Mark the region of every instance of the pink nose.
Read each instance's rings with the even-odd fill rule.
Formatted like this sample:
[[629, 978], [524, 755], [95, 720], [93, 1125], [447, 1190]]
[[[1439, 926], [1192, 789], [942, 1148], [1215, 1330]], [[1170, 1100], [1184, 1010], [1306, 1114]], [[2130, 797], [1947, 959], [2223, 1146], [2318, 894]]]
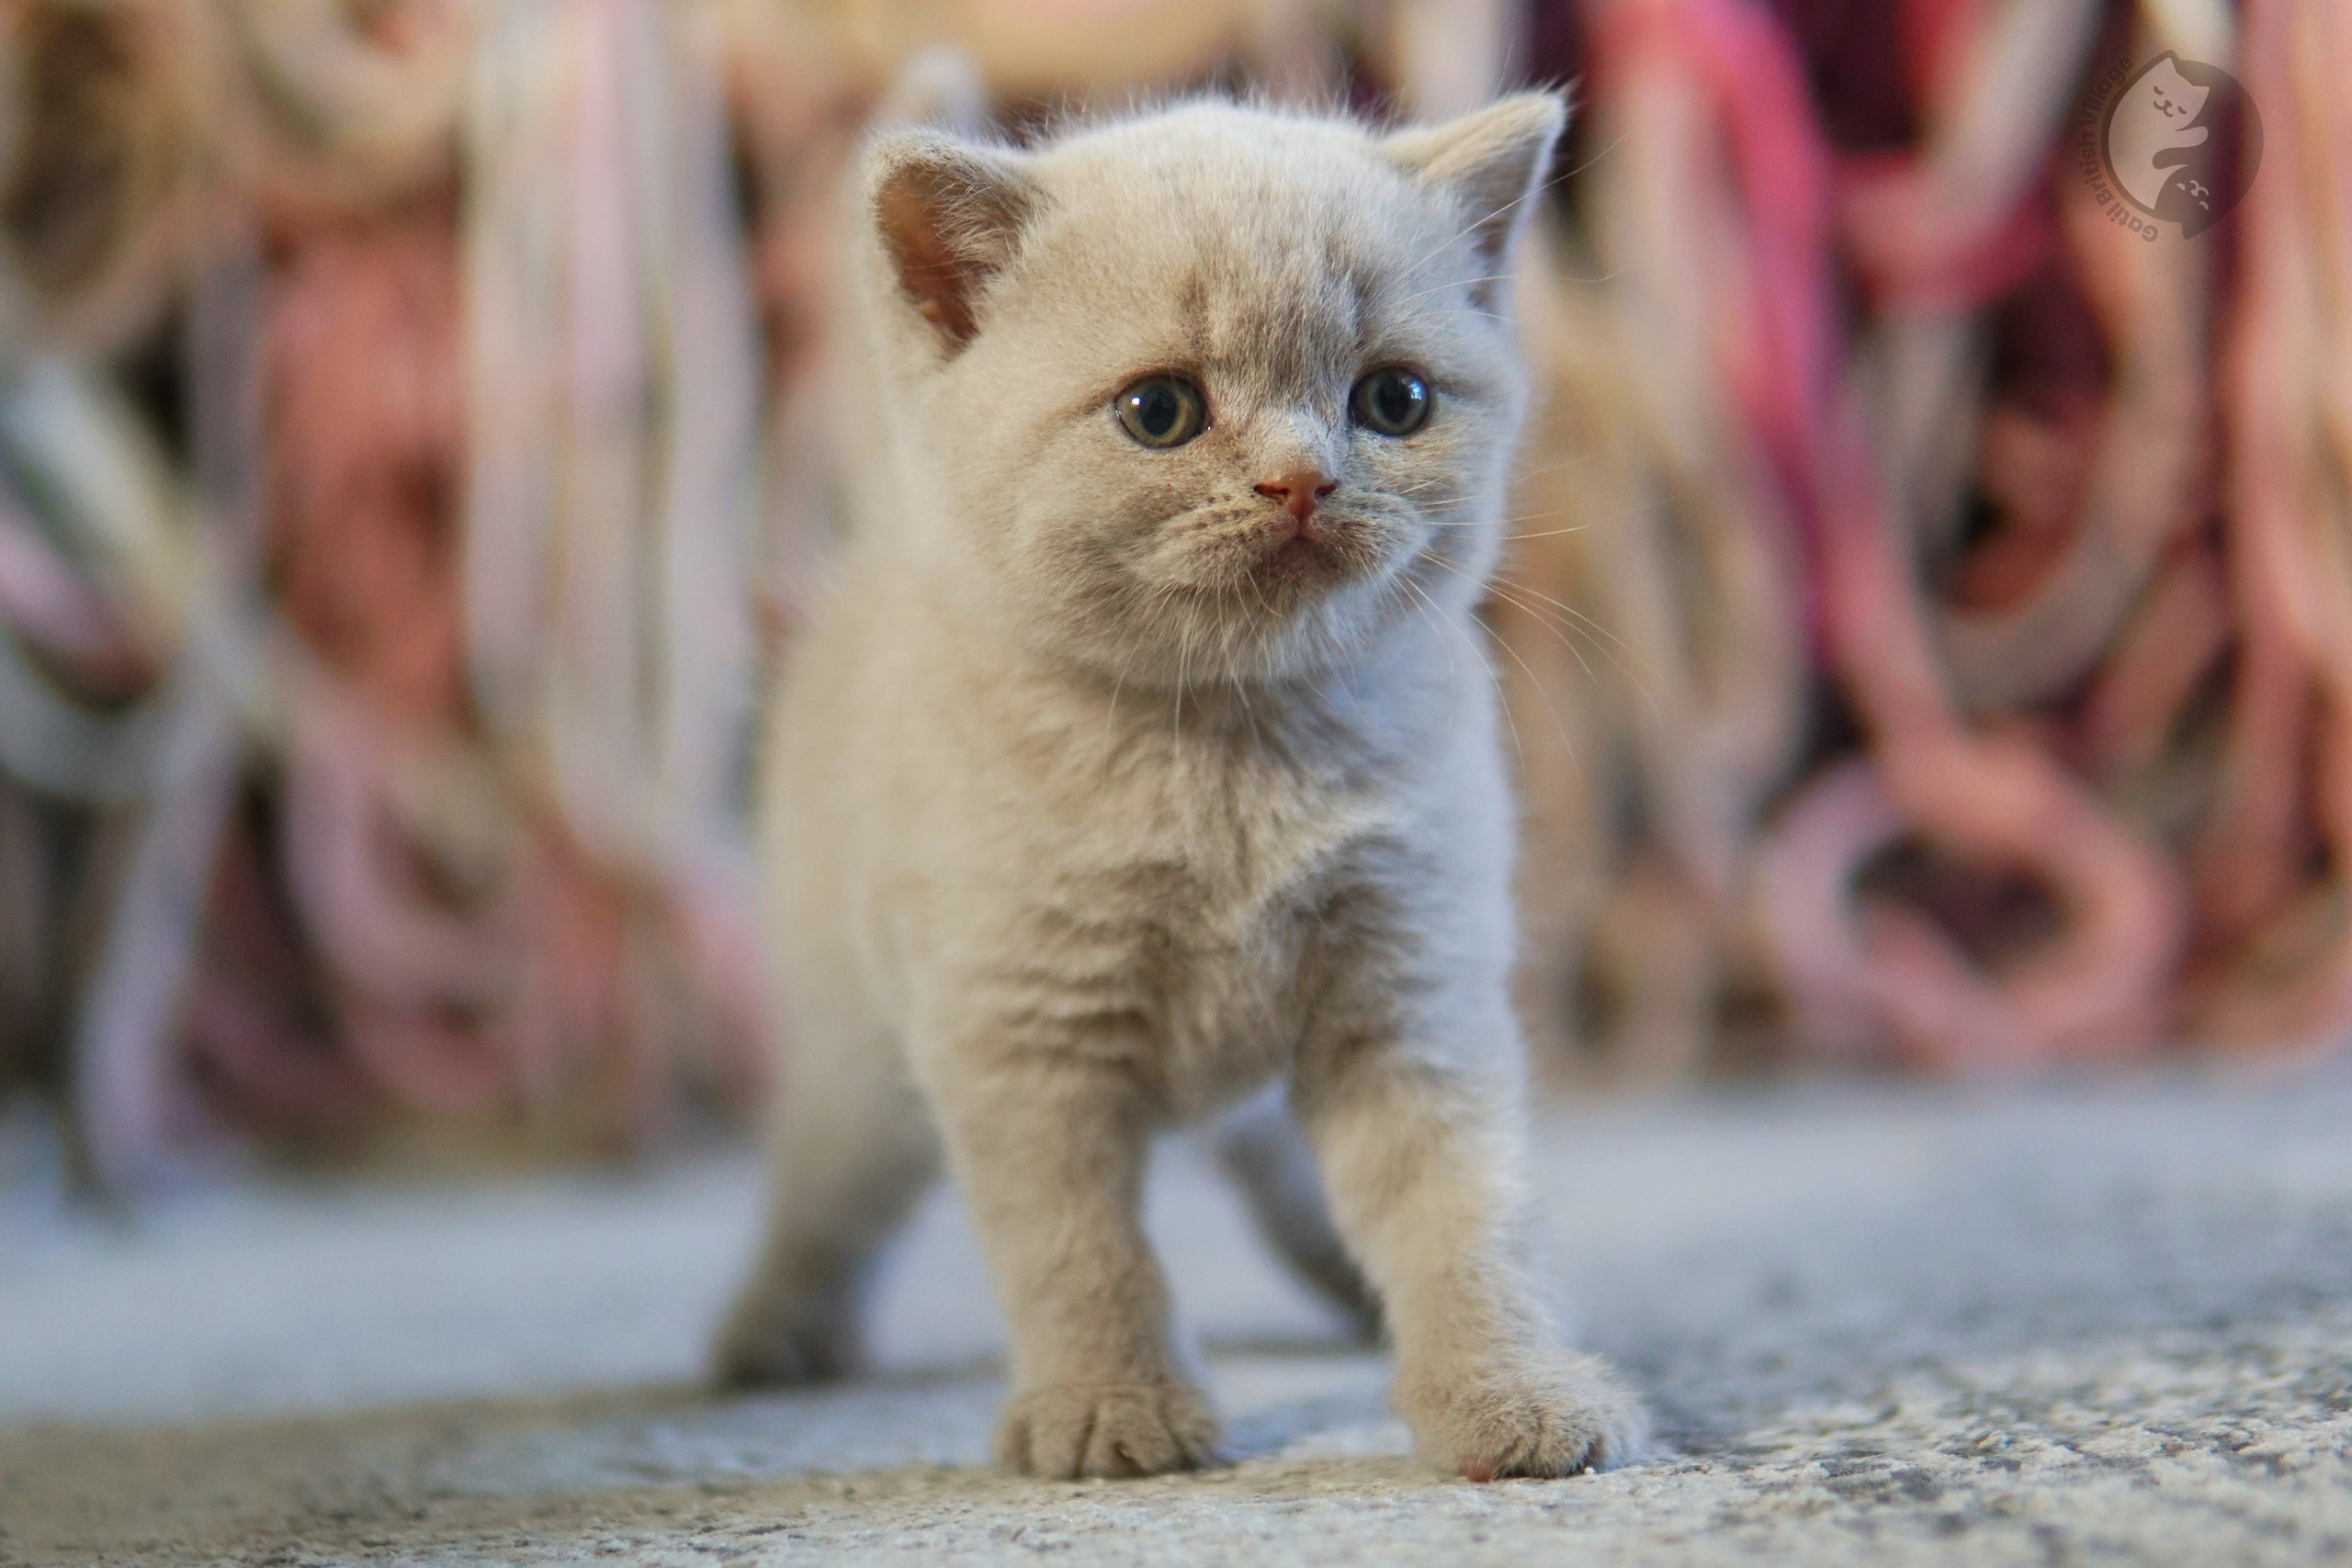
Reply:
[[1253, 487], [1258, 493], [1281, 502], [1288, 514], [1302, 524], [1311, 518], [1320, 502], [1336, 491], [1337, 483], [1313, 468], [1301, 468], [1272, 480], [1260, 482]]

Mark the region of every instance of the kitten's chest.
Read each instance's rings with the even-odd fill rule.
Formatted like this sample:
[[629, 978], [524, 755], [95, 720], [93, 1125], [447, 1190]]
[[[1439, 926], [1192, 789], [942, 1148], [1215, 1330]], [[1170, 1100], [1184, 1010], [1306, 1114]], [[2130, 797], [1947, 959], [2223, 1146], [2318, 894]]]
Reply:
[[1064, 820], [1084, 828], [1065, 837], [1034, 912], [1038, 937], [1054, 936], [1069, 1015], [1134, 1022], [1133, 1039], [1176, 1113], [1193, 1111], [1287, 1066], [1322, 969], [1344, 956], [1334, 951], [1327, 911], [1360, 893], [1396, 823], [1397, 801], [1375, 782], [1261, 761], [1218, 760], [1212, 765], [1181, 763], [1123, 789], [1106, 789]]

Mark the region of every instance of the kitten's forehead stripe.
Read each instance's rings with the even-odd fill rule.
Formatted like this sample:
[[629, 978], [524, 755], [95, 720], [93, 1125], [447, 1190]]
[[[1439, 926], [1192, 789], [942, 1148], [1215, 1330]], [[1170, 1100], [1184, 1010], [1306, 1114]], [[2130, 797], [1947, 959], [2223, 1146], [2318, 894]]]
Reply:
[[1195, 365], [1205, 363], [1211, 352], [1211, 319], [1212, 285], [1196, 264], [1186, 271], [1177, 297], [1177, 317], [1179, 332], [1186, 346], [1186, 357]]

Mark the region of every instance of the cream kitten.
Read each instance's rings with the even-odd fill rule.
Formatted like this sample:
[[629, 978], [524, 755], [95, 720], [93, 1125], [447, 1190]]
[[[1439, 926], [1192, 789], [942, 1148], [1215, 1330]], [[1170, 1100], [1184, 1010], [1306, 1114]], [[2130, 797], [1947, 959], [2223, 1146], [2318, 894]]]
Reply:
[[[854, 1359], [858, 1287], [868, 1258], [945, 1159], [963, 1187], [1011, 1326], [1012, 1386], [997, 1442], [1004, 1462], [1045, 1476], [1150, 1474], [1209, 1460], [1214, 1417], [1171, 1335], [1168, 1292], [1137, 1217], [1150, 1135], [1279, 1079], [1312, 1146], [1346, 1250], [1374, 1286], [1397, 1359], [1394, 1398], [1427, 1455], [1470, 1476], [1557, 1475], [1629, 1457], [1638, 1409], [1597, 1360], [1557, 1351], [1518, 1252], [1522, 1059], [1507, 991], [1510, 821], [1484, 648], [1466, 627], [1497, 552], [1506, 467], [1526, 400], [1503, 288], [1510, 247], [1565, 118], [1557, 97], [1535, 93], [1438, 128], [1382, 135], [1349, 122], [1198, 103], [1015, 152], [918, 130], [885, 134], [866, 154], [858, 272], [875, 407], [889, 442], [855, 479], [859, 514], [841, 580], [797, 651], [773, 719], [762, 806], [775, 970], [787, 1013], [772, 1233], [719, 1344], [721, 1372], [741, 1382], [833, 1375]], [[1230, 1163], [1259, 1182], [1268, 1228], [1342, 1297], [1354, 1276], [1296, 1194], [1295, 1165], [1260, 1121]]]

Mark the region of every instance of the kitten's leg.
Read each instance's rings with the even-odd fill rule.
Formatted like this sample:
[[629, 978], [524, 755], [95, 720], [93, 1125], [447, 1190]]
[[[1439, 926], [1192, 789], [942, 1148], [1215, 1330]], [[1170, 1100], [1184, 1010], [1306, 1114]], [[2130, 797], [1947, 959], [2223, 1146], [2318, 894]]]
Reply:
[[1642, 1438], [1640, 1406], [1598, 1359], [1559, 1352], [1516, 1243], [1518, 1145], [1509, 1093], [1395, 1045], [1359, 1040], [1302, 1056], [1294, 1090], [1306, 1130], [1320, 1158], [1336, 1220], [1381, 1293], [1397, 1360], [1394, 1401], [1426, 1456], [1476, 1481], [1506, 1476], [1555, 1476], [1630, 1460]]
[[958, 1068], [937, 1096], [950, 1154], [1011, 1326], [1012, 1386], [995, 1440], [1000, 1463], [1043, 1477], [1134, 1476], [1195, 1467], [1213, 1457], [1215, 1420], [1206, 1400], [1185, 1374], [1172, 1336], [1168, 1291], [1141, 1224], [1140, 1199], [1152, 1123], [1132, 1072], [1114, 1059], [1007, 1053], [980, 1068]]
[[1212, 1132], [1217, 1161], [1244, 1191], [1259, 1230], [1305, 1280], [1346, 1314], [1359, 1338], [1374, 1341], [1380, 1334], [1380, 1302], [1348, 1251], [1332, 1221], [1314, 1155], [1300, 1130], [1279, 1083], [1219, 1117]]
[[795, 1059], [781, 1088], [770, 1217], [762, 1252], [722, 1325], [714, 1348], [714, 1371], [722, 1383], [741, 1385], [807, 1382], [842, 1377], [862, 1361], [861, 1308], [875, 1253], [939, 1173], [938, 1145], [927, 1113], [894, 1042], [874, 1039], [863, 1048], [820, 1059]]

